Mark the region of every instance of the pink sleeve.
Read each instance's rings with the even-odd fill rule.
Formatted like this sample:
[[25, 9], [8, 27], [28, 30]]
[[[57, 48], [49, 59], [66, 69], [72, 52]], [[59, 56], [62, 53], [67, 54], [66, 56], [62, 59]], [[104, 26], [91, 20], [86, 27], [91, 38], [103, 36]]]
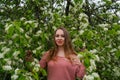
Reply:
[[76, 76], [82, 79], [84, 76], [86, 72], [85, 71], [85, 67], [82, 63], [79, 65], [77, 65], [76, 72]]
[[42, 57], [40, 61], [39, 62], [41, 68], [45, 68], [47, 65], [47, 60], [48, 52], [46, 52]]

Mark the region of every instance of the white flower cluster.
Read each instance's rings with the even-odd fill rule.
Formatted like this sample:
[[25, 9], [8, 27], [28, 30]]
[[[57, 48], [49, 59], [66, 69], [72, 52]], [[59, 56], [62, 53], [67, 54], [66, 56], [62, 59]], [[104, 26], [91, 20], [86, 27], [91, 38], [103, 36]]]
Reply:
[[40, 66], [39, 62], [35, 57], [34, 60], [31, 64], [31, 66], [34, 66], [33, 70], [34, 72], [38, 72], [40, 68]]
[[98, 74], [98, 73], [95, 72], [90, 75], [85, 75], [83, 79], [84, 80], [99, 80], [100, 78]]
[[5, 32], [9, 32], [7, 31], [14, 25], [12, 24], [8, 25], [10, 24], [6, 24], [5, 27]]
[[81, 36], [84, 32], [84, 30], [80, 30], [79, 33]]
[[95, 49], [89, 51], [92, 53], [96, 53], [99, 52]]
[[11, 79], [13, 80], [17, 80], [18, 76], [18, 75], [15, 74], [11, 76]]
[[15, 71], [15, 75], [14, 73], [11, 77], [12, 80], [17, 80], [19, 76], [20, 75], [18, 75], [20, 71], [19, 68], [16, 68]]
[[9, 65], [5, 65], [1, 67], [4, 69], [2, 70], [8, 71], [12, 70], [12, 67]]
[[119, 76], [120, 78], [120, 68], [119, 67], [115, 67], [113, 68], [114, 74], [115, 76]]
[[25, 37], [28, 39], [30, 39], [30, 36], [26, 33], [25, 32]]
[[4, 58], [4, 55], [8, 53], [10, 50], [10, 48], [4, 47], [2, 47], [1, 51], [3, 52], [1, 53], [0, 54], [0, 58]]
[[95, 60], [91, 59], [90, 62], [90, 66], [88, 67], [88, 71], [91, 72], [94, 70], [96, 70], [96, 67]]
[[99, 24], [98, 26], [102, 28], [103, 28], [104, 31], [108, 31], [108, 28], [111, 27], [109, 24]]
[[4, 58], [4, 60], [6, 63], [6, 65], [11, 65], [12, 62], [10, 58]]
[[31, 24], [35, 22], [31, 20], [32, 21], [27, 21], [23, 24]]
[[[17, 79], [21, 76], [24, 76], [25, 78], [25, 80], [33, 80], [37, 79], [33, 76], [34, 74], [34, 73], [38, 72], [40, 68], [39, 62], [35, 57], [34, 60], [30, 65], [33, 66], [33, 71], [32, 69], [33, 73], [32, 72], [24, 71], [18, 68], [17, 67], [14, 71], [14, 73], [11, 77], [12, 80], [19, 80]], [[9, 68], [8, 66], [9, 69], [6, 70], [11, 70], [10, 66]], [[16, 50], [15, 54], [17, 52]], [[21, 73], [22, 71], [22, 75]]]
[[12, 37], [12, 39], [14, 39], [19, 36], [16, 32]]
[[0, 54], [0, 59], [3, 58], [4, 58], [4, 56], [1, 52]]
[[20, 51], [15, 51], [13, 54], [14, 58], [17, 59], [17, 58], [20, 53]]
[[[13, 75], [11, 77], [12, 80], [19, 80], [17, 79], [21, 76], [24, 76], [25, 78], [25, 80], [34, 80], [32, 77], [32, 73], [30, 72], [25, 71], [21, 70], [18, 68], [16, 68]], [[23, 72], [22, 74], [20, 73]]]

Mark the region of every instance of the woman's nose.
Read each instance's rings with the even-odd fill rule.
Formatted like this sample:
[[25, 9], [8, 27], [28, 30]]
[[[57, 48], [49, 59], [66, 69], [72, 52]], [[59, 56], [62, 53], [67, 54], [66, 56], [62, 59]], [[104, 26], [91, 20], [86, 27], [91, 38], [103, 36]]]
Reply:
[[59, 35], [58, 39], [62, 39], [61, 35], [60, 37]]

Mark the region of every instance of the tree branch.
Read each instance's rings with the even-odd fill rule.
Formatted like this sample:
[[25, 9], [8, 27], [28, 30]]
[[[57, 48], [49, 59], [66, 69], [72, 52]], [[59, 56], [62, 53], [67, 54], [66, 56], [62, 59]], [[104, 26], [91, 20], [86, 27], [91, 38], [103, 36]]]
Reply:
[[67, 0], [67, 4], [65, 12], [66, 16], [70, 15], [69, 14], [69, 10], [70, 4], [73, 8], [74, 6], [74, 4], [69, 0]]

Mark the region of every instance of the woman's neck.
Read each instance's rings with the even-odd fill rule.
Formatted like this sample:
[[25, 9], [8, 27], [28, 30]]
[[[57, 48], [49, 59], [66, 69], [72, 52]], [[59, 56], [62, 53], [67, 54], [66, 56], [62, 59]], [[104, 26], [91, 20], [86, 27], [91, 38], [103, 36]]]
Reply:
[[65, 57], [65, 55], [64, 48], [62, 47], [58, 47], [58, 51], [57, 56]]

